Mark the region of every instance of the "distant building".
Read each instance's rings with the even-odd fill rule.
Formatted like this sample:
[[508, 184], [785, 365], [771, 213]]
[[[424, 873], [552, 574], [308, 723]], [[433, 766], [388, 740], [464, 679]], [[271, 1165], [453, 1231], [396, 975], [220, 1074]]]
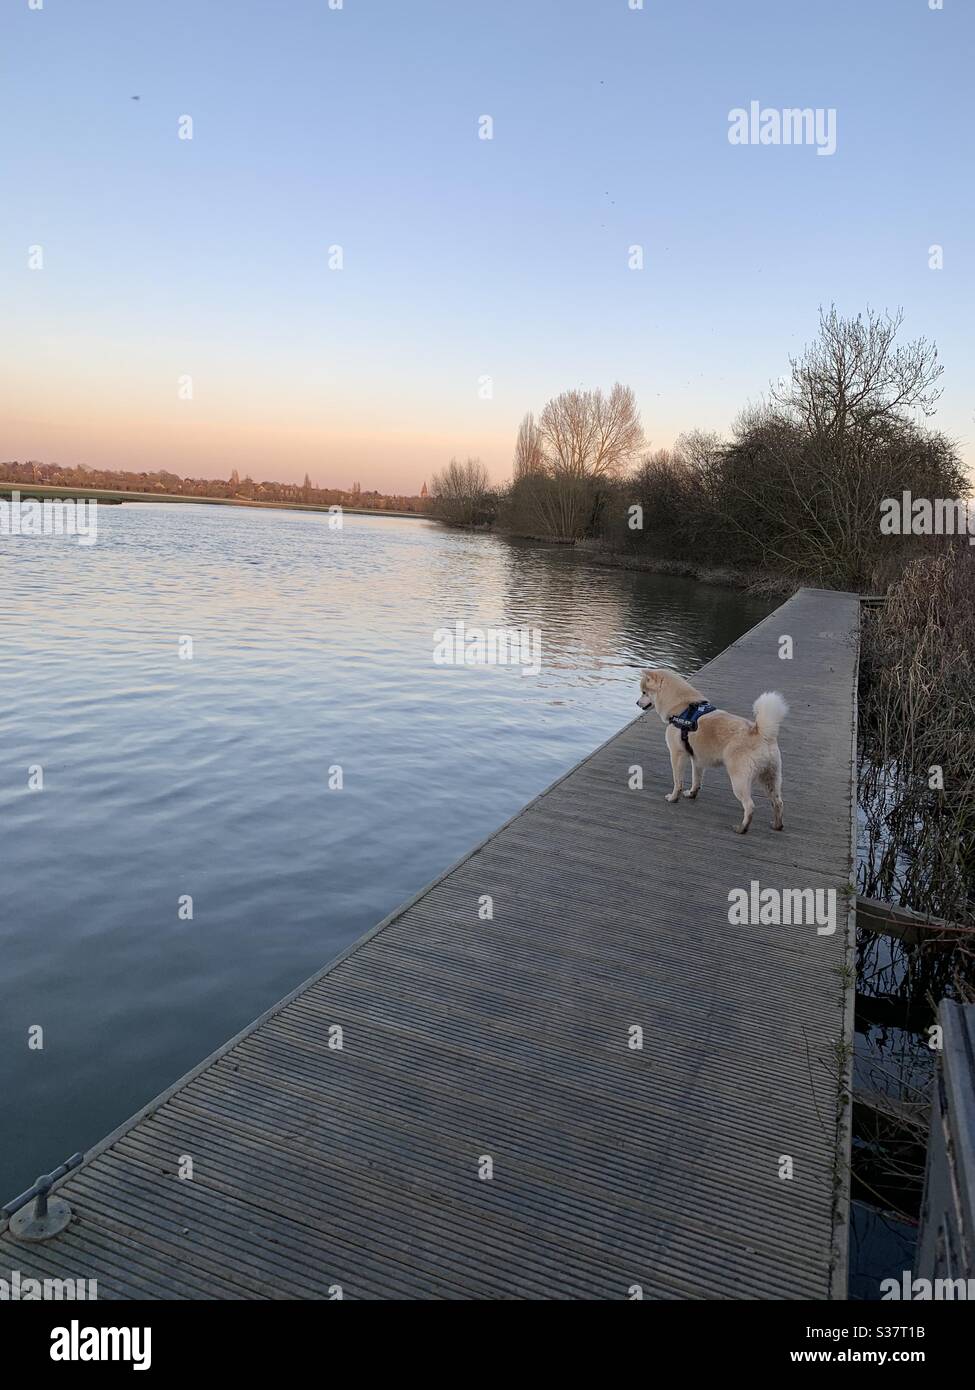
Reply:
[[426, 481], [424, 481], [421, 488], [420, 495], [421, 498], [428, 498], [428, 490], [427, 486]]

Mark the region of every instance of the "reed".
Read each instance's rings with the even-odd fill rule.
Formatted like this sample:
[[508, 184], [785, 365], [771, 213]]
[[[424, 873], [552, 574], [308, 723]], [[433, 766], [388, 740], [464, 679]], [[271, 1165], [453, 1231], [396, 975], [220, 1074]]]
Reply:
[[[864, 612], [861, 650], [859, 797], [862, 817], [860, 891], [960, 925], [975, 928], [975, 551], [965, 544], [955, 544], [910, 562], [888, 589], [884, 606]], [[954, 939], [951, 948], [923, 954], [927, 988], [936, 999], [947, 988], [966, 998], [975, 998], [975, 934]]]

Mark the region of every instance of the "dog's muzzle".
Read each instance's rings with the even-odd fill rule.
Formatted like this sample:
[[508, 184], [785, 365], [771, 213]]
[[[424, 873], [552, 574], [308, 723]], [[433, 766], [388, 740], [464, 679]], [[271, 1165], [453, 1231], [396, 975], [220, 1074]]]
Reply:
[[653, 705], [653, 700], [651, 696], [643, 695], [637, 699], [637, 705], [643, 709], [647, 709]]

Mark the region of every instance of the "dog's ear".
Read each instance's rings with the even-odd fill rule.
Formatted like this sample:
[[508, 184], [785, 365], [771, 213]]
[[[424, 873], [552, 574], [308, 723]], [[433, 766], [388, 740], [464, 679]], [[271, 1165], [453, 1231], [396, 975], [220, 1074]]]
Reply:
[[647, 692], [659, 689], [663, 678], [663, 673], [657, 669], [648, 669], [643, 674], [641, 681], [641, 689]]

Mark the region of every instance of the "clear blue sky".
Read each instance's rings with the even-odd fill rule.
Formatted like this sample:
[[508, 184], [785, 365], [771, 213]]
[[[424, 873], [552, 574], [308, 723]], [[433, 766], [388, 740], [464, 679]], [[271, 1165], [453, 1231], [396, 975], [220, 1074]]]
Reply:
[[[642, 12], [623, 0], [348, 0], [336, 11], [324, 0], [125, 0], [5, 0], [2, 11], [4, 171], [0, 264], [5, 315], [0, 456], [226, 476], [232, 466], [262, 476], [413, 490], [452, 454], [481, 454], [496, 478], [507, 474], [518, 417], [566, 386], [632, 384], [650, 441], [664, 446], [684, 427], [725, 429], [815, 331], [818, 305], [905, 307], [907, 333], [935, 338], [947, 371], [938, 422], [973, 460], [972, 309], [975, 3], [951, 0], [933, 12], [926, 0], [646, 0]], [[754, 100], [766, 107], [836, 107], [838, 151], [728, 144], [728, 111]], [[645, 270], [628, 270], [627, 248], [645, 247]], [[30, 245], [44, 246], [44, 270], [26, 268]], [[328, 246], [343, 246], [344, 270], [328, 270]], [[928, 269], [928, 247], [944, 246], [944, 270]], [[494, 118], [494, 140], [477, 139], [477, 118]], [[193, 141], [178, 140], [180, 115], [194, 119]], [[177, 398], [180, 376], [193, 376], [193, 401]], [[481, 377], [493, 378], [493, 399], [478, 398]]]

